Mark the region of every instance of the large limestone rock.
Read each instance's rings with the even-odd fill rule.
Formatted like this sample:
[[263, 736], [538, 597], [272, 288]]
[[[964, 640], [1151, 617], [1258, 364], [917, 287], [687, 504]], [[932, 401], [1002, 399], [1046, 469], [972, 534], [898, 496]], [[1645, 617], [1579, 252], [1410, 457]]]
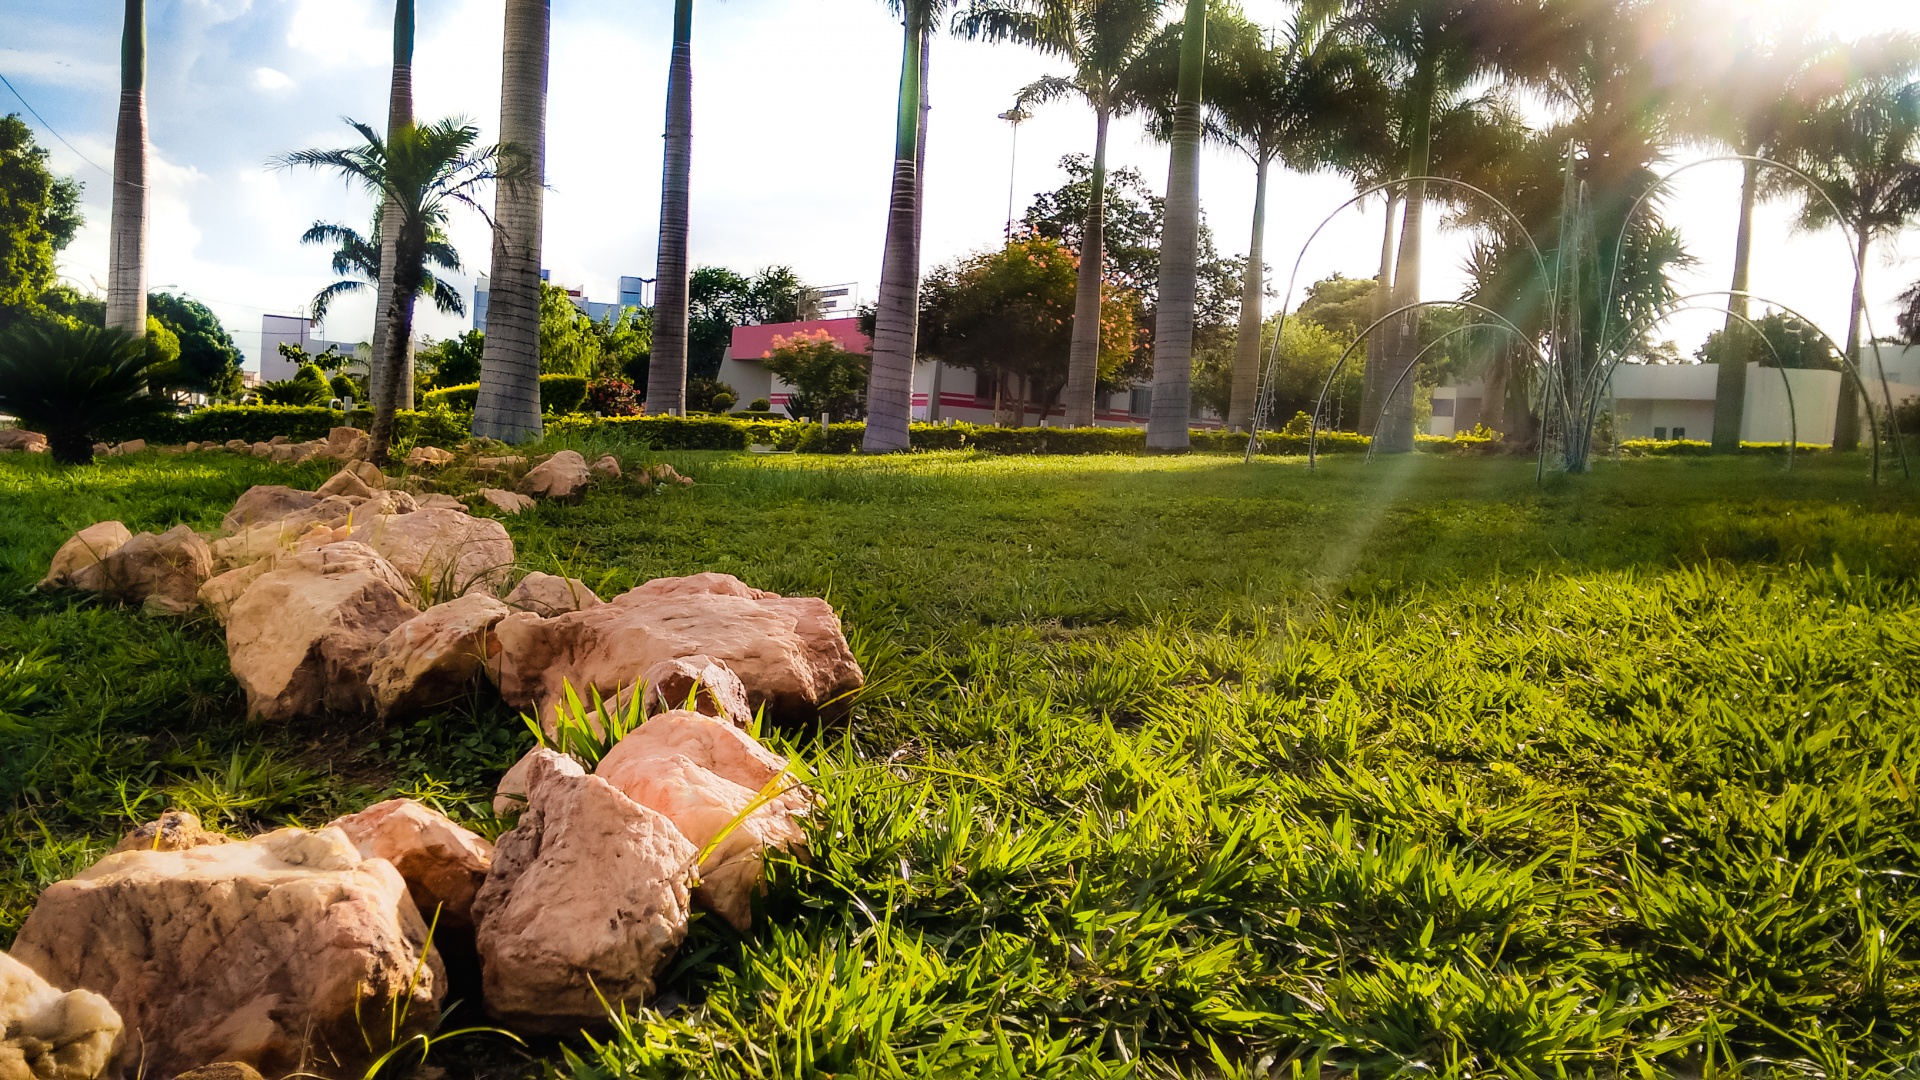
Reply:
[[705, 726], [740, 733], [722, 722], [680, 714], [656, 718], [623, 740], [595, 771], [637, 802], [666, 816], [706, 858], [701, 863], [695, 898], [742, 932], [752, 925], [752, 899], [762, 888], [765, 854], [770, 850], [803, 852], [806, 839], [793, 815], [806, 796], [795, 779], [779, 774], [758, 789], [721, 775], [714, 765], [747, 777], [758, 771], [740, 769], [741, 762], [753, 760], [717, 729], [704, 739], [640, 734], [649, 726]]
[[0, 1080], [96, 1080], [107, 1069], [122, 1031], [122, 1020], [105, 998], [83, 989], [64, 993], [19, 961], [0, 951]]
[[493, 858], [493, 844], [434, 810], [410, 799], [394, 799], [332, 822], [351, 839], [362, 857], [385, 859], [400, 873], [418, 910], [431, 924], [435, 910], [439, 910], [441, 925], [470, 929], [474, 899], [485, 880]]
[[488, 653], [487, 640], [495, 625], [511, 613], [510, 607], [486, 594], [477, 592], [433, 607], [396, 627], [374, 651], [368, 680], [375, 709], [383, 717], [440, 704], [459, 696], [483, 673]]
[[279, 720], [320, 715], [324, 710], [365, 711], [372, 703], [368, 680], [375, 650], [396, 627], [420, 614], [391, 578], [375, 570], [348, 568], [335, 574], [297, 564], [261, 575], [231, 607], [227, 629], [231, 670], [247, 694], [251, 715]]
[[320, 494], [278, 485], [258, 485], [243, 493], [223, 519], [223, 530], [231, 534], [240, 532], [257, 525], [280, 522], [292, 514], [312, 508], [323, 500]]
[[505, 596], [505, 602], [512, 610], [529, 612], [546, 617], [597, 607], [605, 603], [590, 587], [580, 580], [535, 571], [528, 574]]
[[117, 521], [106, 521], [87, 527], [65, 542], [54, 556], [48, 573], [38, 586], [44, 589], [70, 587], [91, 591], [100, 591], [103, 587], [99, 564], [132, 539], [132, 534], [125, 525]]
[[525, 494], [542, 499], [569, 499], [577, 497], [592, 481], [593, 476], [583, 456], [576, 451], [562, 450], [528, 472], [520, 481], [519, 490]]
[[703, 575], [704, 581], [678, 579], [645, 585], [599, 607], [549, 618], [523, 612], [505, 619], [494, 629], [498, 655], [489, 669], [508, 703], [536, 708], [543, 724], [553, 723], [552, 708], [563, 700], [567, 683], [584, 699], [594, 690], [611, 699], [657, 664], [684, 657], [707, 656], [729, 668], [745, 686], [750, 707], [765, 707], [774, 717], [810, 717], [862, 684], [863, 676], [830, 606], [816, 598], [786, 598], [750, 589], [728, 575]]
[[802, 811], [811, 803], [811, 795], [788, 771], [788, 762], [743, 731], [722, 720], [690, 712], [678, 711], [653, 717], [627, 736], [603, 759], [596, 772], [622, 787], [647, 770], [649, 761], [684, 757], [736, 784], [753, 791], [775, 793], [776, 801], [791, 811]]
[[36, 453], [46, 453], [50, 444], [44, 435], [23, 429], [11, 428], [0, 428], [0, 451]]
[[358, 519], [351, 539], [371, 546], [394, 565], [409, 581], [425, 583], [434, 600], [443, 600], [477, 590], [493, 592], [507, 581], [515, 559], [513, 544], [504, 527], [495, 521], [448, 510], [417, 510], [408, 514], [376, 516], [363, 522]]
[[688, 913], [688, 878], [698, 852], [665, 817], [637, 803], [600, 777], [586, 775], [574, 761], [544, 749], [536, 754], [528, 770], [529, 807], [513, 830], [501, 837], [491, 872], [474, 905], [485, 1001], [490, 1015], [523, 1030], [563, 1033], [606, 1023], [607, 1006], [633, 1008], [654, 994], [654, 980], [685, 937]]
[[241, 1062], [277, 1077], [301, 1069], [333, 1076], [356, 1076], [384, 1049], [402, 1004], [407, 1007], [400, 1038], [431, 1028], [445, 992], [445, 971], [399, 873], [384, 859], [363, 859], [342, 831], [285, 829], [250, 841], [175, 851], [130, 851], [111, 855], [77, 877], [48, 887], [20, 932], [13, 955], [58, 985], [82, 988], [106, 997], [127, 1024], [116, 1065], [162, 1079], [211, 1062]]
[[331, 496], [316, 501], [305, 508], [294, 510], [280, 518], [240, 527], [235, 534], [214, 541], [211, 547], [216, 569], [223, 571], [261, 559], [272, 557], [292, 548], [296, 540], [318, 526], [337, 528], [345, 525], [358, 514], [364, 515], [363, 507], [368, 501]]
[[139, 533], [100, 562], [98, 569], [104, 594], [124, 602], [141, 604], [154, 611], [169, 614], [184, 614], [194, 608], [201, 585], [212, 575], [212, 555], [207, 542], [183, 524], [163, 534]]

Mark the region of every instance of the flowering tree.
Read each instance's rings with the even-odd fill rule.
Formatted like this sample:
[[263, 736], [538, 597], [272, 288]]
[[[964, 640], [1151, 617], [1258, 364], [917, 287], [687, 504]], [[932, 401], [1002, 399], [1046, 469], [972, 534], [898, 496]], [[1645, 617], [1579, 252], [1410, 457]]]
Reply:
[[835, 419], [856, 419], [865, 416], [867, 387], [871, 360], [869, 356], [846, 350], [825, 330], [774, 337], [772, 348], [763, 358], [767, 369], [794, 389], [787, 406], [788, 414], [796, 419], [813, 417], [825, 412]]

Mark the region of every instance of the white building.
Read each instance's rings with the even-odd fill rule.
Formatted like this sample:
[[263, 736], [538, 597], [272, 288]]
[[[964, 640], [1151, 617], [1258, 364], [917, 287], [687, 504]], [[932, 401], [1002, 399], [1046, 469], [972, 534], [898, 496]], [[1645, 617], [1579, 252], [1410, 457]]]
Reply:
[[262, 319], [261, 348], [259, 358], [260, 382], [276, 382], [290, 380], [298, 373], [297, 365], [282, 355], [278, 347], [282, 344], [295, 345], [310, 355], [318, 355], [331, 346], [344, 356], [359, 356], [359, 344], [323, 340], [313, 337], [313, 320], [298, 316], [264, 315]]
[[[1620, 439], [1712, 441], [1718, 369], [1717, 363], [1662, 365], [1624, 364], [1616, 368], [1608, 386], [1608, 405]], [[1835, 371], [1765, 367], [1751, 362], [1748, 371], [1741, 441], [1828, 445], [1832, 444], [1843, 374]], [[1884, 413], [1887, 396], [1897, 405], [1920, 395], [1920, 347], [1880, 346], [1887, 380], [1883, 391], [1879, 368], [1870, 349], [1862, 359], [1861, 371], [1877, 417]], [[1430, 433], [1442, 437], [1473, 428], [1483, 417], [1484, 383], [1435, 388]]]

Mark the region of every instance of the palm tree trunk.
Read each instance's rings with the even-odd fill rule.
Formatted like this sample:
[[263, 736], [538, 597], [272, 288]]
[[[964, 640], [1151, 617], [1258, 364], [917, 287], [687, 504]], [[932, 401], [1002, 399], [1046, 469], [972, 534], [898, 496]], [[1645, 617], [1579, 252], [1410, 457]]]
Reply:
[[474, 417], [474, 434], [515, 443], [542, 432], [539, 378], [541, 361], [539, 331], [546, 112], [550, 25], [550, 0], [506, 0], [501, 120], [502, 166], [510, 174], [497, 184], [491, 287], [480, 386]]
[[1148, 449], [1182, 451], [1191, 445], [1191, 374], [1196, 284], [1199, 203], [1198, 195], [1206, 21], [1206, 0], [1187, 0], [1178, 86], [1171, 143], [1170, 168], [1159, 269], [1154, 350], [1154, 382], [1147, 440]]
[[1723, 330], [1723, 340], [1730, 346], [1720, 362], [1716, 381], [1715, 412], [1712, 445], [1713, 453], [1738, 453], [1744, 423], [1744, 403], [1751, 332], [1744, 322], [1749, 310], [1746, 294], [1749, 284], [1753, 223], [1760, 169], [1756, 162], [1746, 161], [1744, 168], [1728, 317]]
[[917, 3], [909, 3], [905, 20], [902, 68], [897, 112], [896, 153], [876, 318], [868, 398], [868, 416], [863, 442], [865, 452], [897, 452], [909, 449], [913, 367], [917, 344], [917, 318], [920, 286], [917, 242], [919, 189], [917, 161], [920, 117], [920, 61], [925, 14]]
[[1862, 330], [1865, 301], [1864, 273], [1871, 242], [1871, 231], [1864, 226], [1856, 229], [1856, 274], [1851, 308], [1846, 361], [1853, 374], [1843, 374], [1838, 399], [1833, 448], [1837, 452], [1858, 450], [1860, 438], [1860, 414], [1862, 406], [1859, 384], [1855, 381], [1862, 349]]
[[931, 107], [929, 88], [931, 33], [922, 34], [919, 59], [920, 105], [916, 148], [915, 253], [922, 251], [926, 197], [926, 167], [927, 139]]
[[[1417, 303], [1420, 299], [1426, 182], [1417, 178], [1425, 175], [1430, 165], [1433, 98], [1433, 73], [1424, 69], [1414, 77], [1414, 108], [1410, 136], [1409, 182], [1396, 267], [1392, 309]], [[1388, 324], [1384, 349], [1383, 393], [1398, 384], [1403, 388], [1392, 394], [1392, 400], [1382, 400], [1374, 438], [1375, 453], [1410, 453], [1414, 445], [1414, 423], [1412, 403], [1415, 390], [1414, 377], [1406, 374], [1419, 353], [1420, 313], [1410, 312]]]
[[397, 409], [401, 401], [401, 384], [407, 376], [408, 343], [411, 339], [415, 309], [424, 273], [425, 224], [421, 222], [406, 223], [403, 216], [400, 226], [394, 230], [392, 287], [386, 309], [380, 312], [380, 321], [388, 326], [384, 354], [374, 354], [371, 368], [380, 374], [382, 383], [369, 387], [375, 403], [370, 435], [370, 457], [375, 465], [384, 466], [389, 462]]
[[1252, 431], [1258, 390], [1265, 294], [1264, 235], [1266, 222], [1267, 182], [1270, 160], [1264, 152], [1256, 158], [1256, 195], [1252, 233], [1243, 281], [1243, 292], [1232, 380], [1228, 423], [1230, 430]]
[[690, 38], [693, 0], [675, 0], [674, 33], [669, 75], [653, 345], [645, 397], [649, 413], [684, 415], [688, 364], [690, 287], [689, 255], [691, 138], [692, 131]]
[[1104, 202], [1106, 182], [1106, 161], [1111, 112], [1105, 104], [1096, 105], [1096, 139], [1091, 178], [1089, 208], [1084, 227], [1076, 291], [1075, 311], [1064, 400], [1064, 425], [1070, 428], [1094, 426], [1101, 338], [1101, 297], [1104, 274]]
[[[1381, 328], [1368, 336], [1366, 368], [1362, 380], [1362, 401], [1357, 423], [1359, 432], [1370, 437], [1375, 433], [1381, 405], [1380, 400], [1390, 385], [1384, 378], [1386, 369], [1385, 356], [1386, 328]], [[1370, 323], [1379, 321], [1393, 308], [1392, 301], [1394, 295], [1395, 215], [1402, 202], [1402, 194], [1397, 188], [1388, 192], [1379, 270], [1374, 289]]]
[[109, 277], [105, 327], [138, 336], [145, 335], [147, 322], [149, 188], [148, 183], [148, 134], [144, 92], [146, 65], [145, 0], [126, 0], [122, 58], [122, 82], [114, 161], [114, 185], [111, 214]]
[[[386, 342], [392, 331], [391, 315], [399, 232], [403, 221], [402, 210], [390, 200], [383, 200], [380, 228], [380, 268], [376, 292], [376, 319], [374, 324], [368, 389], [377, 414], [381, 406], [380, 395], [390, 383], [382, 368], [387, 355]], [[415, 0], [395, 0], [394, 57], [391, 81], [387, 138], [390, 147], [397, 133], [413, 125], [411, 66], [414, 42]], [[401, 382], [399, 408], [412, 408], [411, 370]], [[402, 360], [410, 369], [410, 349]]]

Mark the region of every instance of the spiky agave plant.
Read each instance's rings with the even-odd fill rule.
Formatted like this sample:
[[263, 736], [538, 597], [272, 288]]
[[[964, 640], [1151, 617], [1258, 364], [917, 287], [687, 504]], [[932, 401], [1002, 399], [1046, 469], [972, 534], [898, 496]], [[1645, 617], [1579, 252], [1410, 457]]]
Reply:
[[173, 410], [169, 399], [150, 393], [149, 374], [157, 359], [140, 338], [122, 331], [62, 322], [47, 322], [22, 325], [0, 338], [0, 412], [14, 416], [22, 426], [45, 434], [54, 460], [66, 465], [91, 464], [96, 433], [115, 425], [162, 415]]

